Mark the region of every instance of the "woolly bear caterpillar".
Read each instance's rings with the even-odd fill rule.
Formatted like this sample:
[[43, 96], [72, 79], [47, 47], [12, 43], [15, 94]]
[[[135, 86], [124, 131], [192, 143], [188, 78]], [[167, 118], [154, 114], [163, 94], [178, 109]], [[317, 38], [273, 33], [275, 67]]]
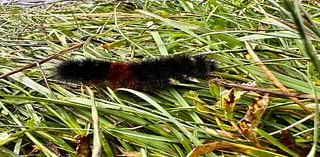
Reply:
[[116, 62], [96, 60], [92, 59], [78, 60], [70, 60], [60, 63], [55, 70], [55, 75], [57, 79], [68, 82], [91, 84], [101, 84], [107, 82], [111, 88], [123, 87], [137, 89], [159, 88], [164, 87], [169, 85], [171, 79], [182, 81], [190, 77], [197, 78], [203, 78], [213, 71], [217, 68], [217, 64], [215, 61], [203, 56], [175, 55], [171, 56], [163, 57], [137, 62]]

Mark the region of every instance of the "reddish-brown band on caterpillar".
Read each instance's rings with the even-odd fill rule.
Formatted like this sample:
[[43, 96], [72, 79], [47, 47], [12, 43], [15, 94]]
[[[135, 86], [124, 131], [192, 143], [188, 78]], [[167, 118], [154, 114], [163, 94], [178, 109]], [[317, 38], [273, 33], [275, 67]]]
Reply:
[[138, 89], [159, 88], [169, 85], [171, 79], [182, 81], [186, 80], [190, 77], [199, 78], [203, 78], [213, 71], [217, 68], [217, 63], [213, 60], [203, 56], [173, 55], [174, 56], [156, 58], [139, 62], [113, 62], [90, 59], [80, 60], [71, 60], [62, 62], [56, 67], [55, 74], [56, 78], [63, 81], [69, 82], [89, 84], [101, 84], [107, 82], [109, 86], [113, 88], [122, 87]]

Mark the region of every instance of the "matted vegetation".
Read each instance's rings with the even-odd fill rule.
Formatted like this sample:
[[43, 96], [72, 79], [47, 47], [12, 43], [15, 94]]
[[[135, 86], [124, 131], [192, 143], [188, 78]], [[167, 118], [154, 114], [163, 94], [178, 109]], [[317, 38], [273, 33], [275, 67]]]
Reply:
[[[104, 156], [185, 156], [194, 157], [199, 155], [212, 156], [226, 155], [273, 156], [319, 156], [319, 107], [317, 103], [320, 96], [320, 64], [317, 54], [320, 48], [320, 4], [316, 1], [291, 2], [270, 0], [266, 1], [228, 1], [218, 0], [196, 1], [189, 0], [173, 1], [136, 1], [95, 1], [88, 3], [77, 1], [63, 1], [42, 6], [28, 7], [0, 6], [0, 59], [1, 63], [0, 102], [0, 144], [1, 156], [37, 155], [52, 156], [90, 156], [91, 153]], [[219, 69], [211, 74], [208, 80], [193, 80], [162, 89], [143, 91], [122, 88], [113, 90], [107, 87], [95, 87], [59, 82], [52, 77], [55, 65], [65, 59], [90, 57], [114, 61], [138, 61], [144, 59], [173, 54], [200, 54], [205, 55], [219, 62]]]

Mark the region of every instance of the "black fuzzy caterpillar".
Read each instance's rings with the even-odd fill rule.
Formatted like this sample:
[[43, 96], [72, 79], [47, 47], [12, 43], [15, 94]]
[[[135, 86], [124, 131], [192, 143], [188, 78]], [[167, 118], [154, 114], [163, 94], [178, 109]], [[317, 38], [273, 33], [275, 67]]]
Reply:
[[81, 60], [71, 60], [62, 62], [56, 67], [55, 74], [56, 78], [63, 81], [88, 84], [101, 84], [107, 82], [110, 87], [113, 88], [123, 87], [137, 89], [159, 88], [169, 85], [171, 79], [183, 81], [190, 77], [197, 78], [203, 78], [213, 71], [217, 68], [217, 64], [215, 61], [204, 56], [174, 55], [167, 57], [163, 57], [137, 62], [113, 62], [89, 59]]

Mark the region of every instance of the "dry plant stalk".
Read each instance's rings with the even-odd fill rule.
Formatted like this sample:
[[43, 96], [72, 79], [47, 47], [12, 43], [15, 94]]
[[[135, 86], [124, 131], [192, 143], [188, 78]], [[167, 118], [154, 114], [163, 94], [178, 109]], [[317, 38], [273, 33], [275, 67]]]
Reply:
[[[253, 59], [262, 70], [267, 76], [282, 92], [286, 93], [290, 93], [288, 89], [276, 78], [268, 68], [264, 65], [260, 59], [255, 53], [252, 49], [250, 45], [246, 42], [245, 41], [245, 45], [248, 52], [252, 57]], [[308, 113], [312, 113], [312, 111], [306, 107], [305, 106], [298, 98], [294, 97], [289, 97], [291, 100], [297, 104]]]

